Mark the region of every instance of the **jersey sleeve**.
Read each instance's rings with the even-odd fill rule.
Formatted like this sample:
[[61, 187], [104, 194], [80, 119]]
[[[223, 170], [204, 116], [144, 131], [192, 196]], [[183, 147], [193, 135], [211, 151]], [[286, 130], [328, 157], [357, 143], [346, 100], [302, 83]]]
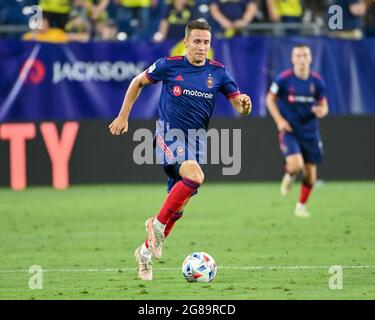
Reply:
[[317, 80], [316, 89], [316, 95], [315, 97], [317, 101], [321, 101], [321, 100], [326, 98], [326, 87], [325, 83], [323, 79], [319, 79]]
[[269, 92], [276, 96], [280, 96], [282, 94], [283, 86], [283, 78], [281, 76], [277, 76], [272, 83], [270, 87]]
[[163, 81], [166, 77], [166, 68], [167, 70], [166, 62], [165, 58], [160, 58], [149, 67], [146, 71], [146, 76], [151, 83], [156, 83], [160, 81]]
[[221, 87], [220, 86], [220, 90], [228, 99], [232, 99], [239, 95], [240, 95], [240, 91], [238, 87], [233, 79], [227, 70], [225, 69]]

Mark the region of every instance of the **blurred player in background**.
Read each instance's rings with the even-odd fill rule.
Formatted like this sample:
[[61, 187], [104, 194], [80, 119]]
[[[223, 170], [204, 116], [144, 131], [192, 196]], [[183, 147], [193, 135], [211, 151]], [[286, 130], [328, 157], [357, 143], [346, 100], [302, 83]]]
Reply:
[[[211, 27], [206, 21], [191, 21], [186, 25], [184, 42], [187, 52], [185, 56], [166, 57], [158, 60], [145, 71], [133, 79], [127, 90], [122, 107], [117, 118], [109, 125], [110, 131], [113, 135], [119, 135], [128, 131], [128, 118], [132, 107], [144, 86], [162, 80], [163, 85], [158, 108], [159, 116], [155, 137], [155, 141], [161, 151], [162, 155], [156, 154], [162, 158], [164, 170], [168, 177], [168, 195], [157, 216], [149, 218], [145, 223], [148, 236], [145, 242], [134, 251], [138, 264], [138, 277], [142, 280], [152, 280], [152, 257], [159, 259], [162, 253], [163, 242], [172, 229], [176, 221], [182, 217], [184, 207], [192, 195], [196, 194], [198, 189], [204, 181], [204, 175], [199, 162], [202, 150], [192, 150], [192, 146], [186, 141], [189, 129], [202, 130], [207, 130], [209, 121], [213, 111], [217, 94], [221, 92], [226, 95], [236, 110], [243, 115], [251, 113], [251, 101], [249, 96], [242, 94], [222, 63], [207, 59], [211, 41]], [[169, 141], [163, 138], [171, 129], [179, 129], [184, 133], [184, 137], [175, 141]], [[174, 144], [174, 152], [169, 148]]]
[[299, 217], [308, 218], [310, 215], [306, 208], [306, 204], [317, 177], [317, 166], [322, 160], [322, 145], [318, 123], [318, 119], [325, 117], [328, 113], [328, 105], [325, 93], [325, 84], [321, 77], [316, 73], [310, 70], [310, 66], [312, 61], [312, 56], [310, 48], [305, 45], [299, 45], [292, 48], [291, 60], [294, 67], [285, 71], [278, 75], [272, 84], [267, 97], [267, 107], [276, 124], [279, 134], [280, 148], [283, 154], [285, 161], [285, 174], [281, 183], [281, 194], [286, 195], [291, 189], [297, 175], [303, 171], [303, 177], [299, 200], [296, 205], [295, 210], [295, 215]]

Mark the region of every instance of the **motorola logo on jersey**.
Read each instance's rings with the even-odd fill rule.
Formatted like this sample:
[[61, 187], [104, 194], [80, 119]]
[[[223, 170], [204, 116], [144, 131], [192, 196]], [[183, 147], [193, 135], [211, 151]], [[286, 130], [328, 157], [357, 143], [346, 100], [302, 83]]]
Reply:
[[214, 95], [211, 93], [202, 92], [197, 90], [194, 90], [184, 89], [183, 92], [184, 95], [200, 97], [207, 99], [213, 99]]
[[177, 85], [173, 87], [173, 94], [178, 97], [179, 96], [182, 94], [182, 88], [179, 86]]
[[35, 85], [40, 83], [44, 79], [46, 72], [44, 64], [39, 60], [37, 59], [29, 59], [27, 60], [26, 60], [21, 69], [20, 74], [20, 78], [25, 79], [23, 80], [27, 83], [33, 84]]
[[314, 103], [315, 101], [314, 97], [308, 96], [300, 96], [288, 95], [288, 102], [291, 103]]

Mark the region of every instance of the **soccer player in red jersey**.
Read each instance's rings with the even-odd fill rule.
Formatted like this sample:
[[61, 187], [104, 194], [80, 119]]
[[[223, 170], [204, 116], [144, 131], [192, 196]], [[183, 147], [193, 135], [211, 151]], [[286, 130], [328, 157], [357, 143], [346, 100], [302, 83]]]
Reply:
[[[163, 168], [168, 177], [168, 194], [157, 216], [149, 218], [145, 223], [148, 234], [146, 241], [134, 251], [138, 265], [138, 277], [142, 280], [152, 280], [152, 257], [159, 259], [162, 254], [162, 248], [164, 240], [170, 233], [176, 221], [181, 218], [184, 208], [192, 195], [196, 194], [198, 189], [204, 181], [204, 175], [199, 162], [202, 150], [196, 151], [186, 140], [189, 130], [207, 130], [218, 93], [223, 93], [241, 115], [248, 115], [251, 111], [251, 101], [249, 95], [241, 94], [236, 84], [224, 66], [219, 62], [207, 59], [211, 41], [211, 27], [206, 21], [191, 21], [186, 25], [184, 42], [186, 49], [186, 56], [168, 57], [159, 59], [146, 70], [133, 79], [127, 90], [119, 115], [109, 126], [110, 131], [114, 136], [128, 131], [128, 117], [131, 109], [142, 89], [146, 85], [162, 81], [163, 85], [158, 108], [159, 117], [155, 134], [156, 154], [158, 159], [162, 159]], [[170, 141], [165, 138], [172, 129], [177, 129], [184, 133], [185, 137], [176, 141]]]
[[297, 45], [292, 49], [291, 60], [294, 67], [281, 73], [273, 82], [267, 96], [267, 107], [276, 124], [279, 134], [280, 147], [285, 160], [285, 174], [282, 180], [280, 191], [282, 195], [286, 195], [291, 189], [297, 175], [302, 171], [303, 177], [299, 200], [295, 208], [295, 215], [307, 219], [310, 215], [306, 208], [306, 204], [317, 177], [317, 166], [322, 160], [322, 147], [318, 119], [325, 117], [328, 113], [328, 105], [325, 93], [325, 84], [319, 74], [310, 70], [310, 66], [312, 62], [312, 56], [310, 48], [305, 45]]

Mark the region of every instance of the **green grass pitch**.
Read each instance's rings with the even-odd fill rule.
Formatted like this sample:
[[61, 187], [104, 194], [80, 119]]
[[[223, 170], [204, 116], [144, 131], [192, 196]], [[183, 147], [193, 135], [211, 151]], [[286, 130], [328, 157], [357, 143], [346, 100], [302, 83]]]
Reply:
[[[17, 193], [6, 189], [0, 189], [0, 299], [371, 299], [375, 299], [375, 182], [326, 182], [316, 187], [310, 199], [309, 207], [312, 217], [304, 219], [294, 217], [293, 210], [300, 189], [297, 185], [290, 196], [284, 198], [279, 195], [279, 185], [275, 183], [206, 183], [188, 205], [184, 218], [179, 221], [166, 242], [162, 260], [154, 262], [154, 281], [142, 282], [136, 279], [136, 266], [132, 251], [145, 239], [144, 220], [158, 211], [166, 194], [166, 185], [154, 184], [74, 186], [64, 191], [57, 191], [50, 188], [31, 188]], [[213, 282], [207, 284], [187, 283], [181, 273], [181, 264], [185, 256], [195, 251], [206, 251], [216, 259], [219, 271]], [[343, 265], [343, 288], [334, 290], [328, 287], [331, 265]], [[31, 265], [40, 265], [43, 270], [43, 289], [30, 290], [29, 281], [32, 274], [28, 272]]]

